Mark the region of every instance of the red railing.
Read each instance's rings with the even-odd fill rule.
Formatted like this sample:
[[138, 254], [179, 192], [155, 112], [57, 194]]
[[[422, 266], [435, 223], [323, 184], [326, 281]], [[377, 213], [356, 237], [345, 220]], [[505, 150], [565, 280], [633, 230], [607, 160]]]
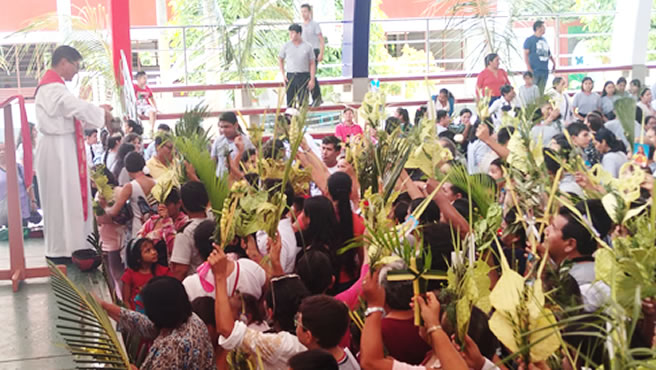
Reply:
[[[12, 103], [17, 100], [20, 111], [21, 121], [21, 134], [24, 152], [24, 180], [26, 187], [31, 186], [33, 177], [32, 164], [32, 155], [31, 134], [26, 114], [24, 96], [13, 96], [0, 103], [0, 107], [4, 112], [5, 149], [4, 147], [7, 172], [7, 195], [10, 265], [9, 270], [0, 270], [0, 280], [12, 280], [12, 290], [16, 292], [21, 281], [30, 278], [44, 277], [49, 276], [49, 267], [27, 268], [25, 262], [22, 227], [22, 223], [17, 165], [16, 160], [16, 151], [14, 139]], [[58, 266], [65, 274], [66, 266]]]

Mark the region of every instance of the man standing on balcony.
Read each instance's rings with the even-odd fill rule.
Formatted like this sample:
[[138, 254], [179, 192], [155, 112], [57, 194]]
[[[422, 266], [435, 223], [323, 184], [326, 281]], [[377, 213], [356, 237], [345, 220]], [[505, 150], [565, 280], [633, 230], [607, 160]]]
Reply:
[[45, 74], [39, 83], [35, 99], [35, 108], [37, 120], [37, 129], [41, 134], [37, 147], [35, 161], [44, 216], [44, 226], [46, 250], [46, 258], [70, 258], [74, 251], [88, 248], [86, 238], [93, 230], [92, 202], [84, 139], [84, 129], [99, 128], [111, 122], [110, 106], [104, 105], [99, 107], [77, 98], [66, 87], [64, 81], [71, 81], [80, 69], [82, 57], [77, 50], [69, 46], [59, 46], [52, 55], [51, 68]]
[[543, 37], [546, 31], [546, 28], [543, 21], [537, 20], [533, 26], [534, 34], [526, 39], [523, 47], [526, 66], [528, 71], [532, 72], [535, 82], [539, 89], [541, 95], [544, 93], [544, 89], [546, 85], [549, 71], [548, 64], [550, 59], [553, 65], [551, 69], [555, 69], [556, 64], [554, 59], [550, 52], [549, 45], [545, 38]]
[[[315, 86], [315, 74], [316, 68], [314, 51], [311, 45], [303, 40], [302, 35], [302, 27], [297, 24], [292, 24], [289, 28], [290, 41], [284, 44], [279, 54], [279, 62], [280, 68], [287, 90], [286, 94], [288, 107], [301, 107], [307, 102], [308, 94], [308, 90], [313, 90]], [[287, 68], [287, 73], [285, 70], [285, 64]]]
[[[319, 24], [313, 20], [313, 16], [312, 7], [308, 4], [303, 4], [301, 7], [301, 14], [303, 19], [302, 30], [302, 38], [312, 46], [315, 56], [315, 69], [318, 73], [318, 63], [323, 60], [324, 56], [325, 41]], [[317, 79], [315, 78], [315, 85], [312, 91], [312, 106], [317, 107], [322, 103], [320, 86]]]

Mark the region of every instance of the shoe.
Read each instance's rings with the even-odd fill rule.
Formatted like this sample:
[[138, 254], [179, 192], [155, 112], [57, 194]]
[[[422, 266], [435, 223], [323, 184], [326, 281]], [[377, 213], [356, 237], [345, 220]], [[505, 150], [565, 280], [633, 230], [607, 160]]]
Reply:
[[322, 99], [320, 98], [315, 100], [314, 100], [311, 105], [313, 107], [319, 107], [322, 103]]

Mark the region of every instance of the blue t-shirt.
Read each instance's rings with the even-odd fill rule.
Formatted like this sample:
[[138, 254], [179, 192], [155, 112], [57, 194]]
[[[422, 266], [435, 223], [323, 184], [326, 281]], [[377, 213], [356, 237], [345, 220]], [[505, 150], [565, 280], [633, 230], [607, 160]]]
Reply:
[[529, 61], [531, 68], [535, 71], [548, 71], [548, 64], [549, 60], [550, 52], [549, 46], [547, 42], [543, 37], [539, 37], [532, 35], [525, 40], [523, 48], [529, 51]]

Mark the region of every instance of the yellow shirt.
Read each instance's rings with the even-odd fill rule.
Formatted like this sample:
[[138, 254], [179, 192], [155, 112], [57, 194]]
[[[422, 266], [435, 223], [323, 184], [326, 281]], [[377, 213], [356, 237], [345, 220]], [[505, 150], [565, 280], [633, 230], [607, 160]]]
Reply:
[[166, 166], [155, 156], [153, 156], [146, 162], [146, 166], [149, 170], [149, 174], [151, 175], [154, 180], [156, 180], [163, 174], [170, 170], [170, 168]]

